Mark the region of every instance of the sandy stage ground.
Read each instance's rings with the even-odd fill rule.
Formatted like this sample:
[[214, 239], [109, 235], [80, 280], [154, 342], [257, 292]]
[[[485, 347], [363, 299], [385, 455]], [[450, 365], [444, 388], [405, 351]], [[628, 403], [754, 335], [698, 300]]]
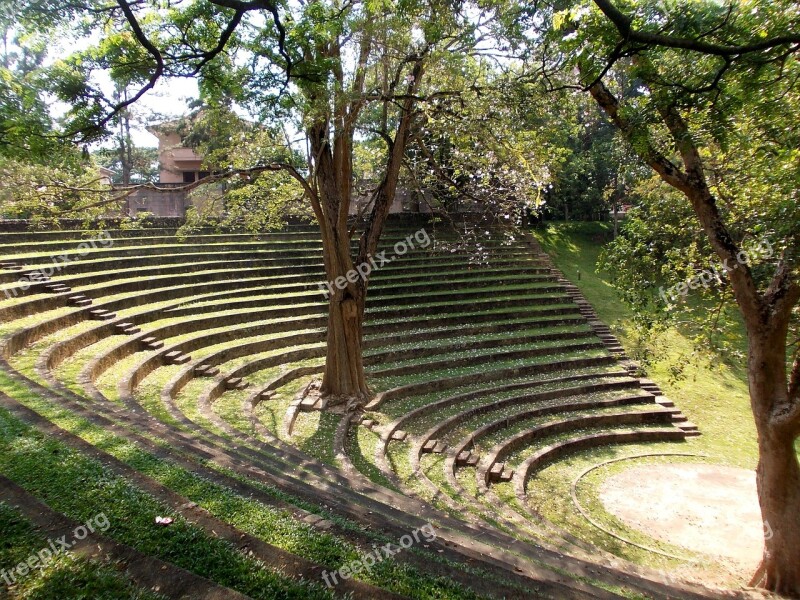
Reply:
[[724, 564], [730, 571], [744, 575], [753, 573], [758, 565], [763, 547], [764, 528], [757, 498], [755, 475], [753, 471], [722, 466], [699, 464], [677, 464], [673, 465], [653, 465], [633, 467], [608, 478], [600, 487], [600, 498], [606, 510], [631, 527], [671, 544], [709, 555], [709, 560]]

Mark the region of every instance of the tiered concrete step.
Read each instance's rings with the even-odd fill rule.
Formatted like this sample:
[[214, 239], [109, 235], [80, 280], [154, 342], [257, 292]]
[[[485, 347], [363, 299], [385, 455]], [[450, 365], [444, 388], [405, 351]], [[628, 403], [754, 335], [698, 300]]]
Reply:
[[408, 437], [408, 432], [401, 430], [396, 430], [391, 433], [390, 440], [397, 441], [405, 441]]
[[225, 382], [225, 386], [227, 390], [241, 390], [246, 388], [250, 385], [240, 377], [229, 377]]
[[42, 273], [38, 271], [33, 271], [27, 275], [28, 279], [33, 282], [42, 283], [49, 282], [50, 278]]
[[164, 342], [153, 336], [142, 338], [141, 343], [149, 350], [156, 350], [160, 349], [164, 347]]
[[641, 388], [651, 393], [655, 396], [659, 396], [663, 395], [663, 393], [658, 385], [654, 381], [647, 379], [641, 379], [639, 380]]
[[168, 364], [179, 365], [188, 363], [191, 359], [191, 357], [182, 353], [181, 351], [176, 350], [168, 352], [164, 355], [165, 360]]
[[651, 380], [645, 379], [640, 379], [640, 386], [644, 389], [651, 392], [655, 395], [661, 395], [662, 393], [659, 386]]
[[691, 437], [700, 436], [701, 434], [697, 425], [689, 421], [686, 417], [681, 415], [683, 420], [674, 420], [673, 422], [675, 426], [685, 433], [687, 437]]
[[538, 347], [520, 350], [498, 350], [494, 352], [487, 351], [481, 354], [473, 353], [458, 357], [444, 357], [438, 360], [420, 362], [416, 364], [408, 360], [405, 365], [401, 360], [388, 366], [382, 365], [380, 369], [371, 369], [371, 375], [383, 377], [429, 372], [451, 368], [464, 367], [515, 360], [533, 359], [558, 353], [577, 352], [587, 350], [596, 350], [602, 347], [600, 343], [590, 340], [585, 342], [572, 343], [559, 346]]
[[219, 369], [210, 365], [200, 365], [194, 368], [194, 375], [202, 377], [214, 377], [219, 374]]
[[[674, 414], [679, 411], [659, 407], [654, 409], [646, 409], [638, 411], [621, 412], [602, 414], [585, 414], [573, 417], [562, 418], [539, 425], [518, 433], [496, 444], [487, 454], [486, 462], [478, 470], [478, 476], [487, 484], [494, 482], [492, 468], [515, 452], [527, 447], [539, 444], [548, 437], [585, 429], [612, 428], [634, 425], [657, 425], [670, 423]], [[675, 428], [676, 433], [683, 434], [682, 430]], [[536, 414], [532, 410], [530, 414]]]
[[72, 291], [69, 286], [59, 283], [55, 283], [51, 284], [46, 284], [44, 287], [47, 292], [52, 293], [63, 293]]
[[444, 453], [447, 448], [447, 445], [439, 440], [431, 439], [424, 444], [422, 448], [422, 453], [430, 453], [439, 454]]
[[604, 323], [599, 321], [596, 313], [591, 305], [584, 297], [579, 288], [563, 277], [563, 276], [557, 269], [552, 268], [551, 272], [563, 286], [566, 295], [578, 306], [580, 314], [589, 322], [595, 332], [605, 345], [608, 351], [621, 358], [625, 358], [625, 350], [613, 334], [610, 328]]
[[458, 453], [455, 462], [456, 466], [463, 467], [475, 467], [478, 463], [480, 459], [479, 455], [469, 450], [465, 450]]
[[327, 402], [323, 399], [312, 396], [306, 397], [299, 401], [298, 410], [304, 412], [309, 412], [323, 410], [327, 407]]
[[524, 501], [526, 493], [526, 485], [528, 480], [534, 473], [550, 463], [568, 454], [600, 446], [626, 444], [672, 441], [680, 441], [686, 439], [686, 433], [675, 427], [658, 429], [620, 430], [578, 436], [557, 442], [539, 450], [517, 467], [514, 477], [514, 484], [517, 497]]
[[488, 481], [492, 483], [505, 482], [512, 480], [514, 473], [513, 469], [506, 469], [504, 462], [498, 462], [493, 464], [487, 473]]
[[121, 322], [123, 323], [118, 323], [114, 326], [123, 333], [127, 335], [132, 335], [141, 332], [141, 329], [133, 324], [128, 322]]
[[116, 318], [116, 314], [104, 309], [95, 309], [89, 311], [89, 315], [91, 319], [95, 320], [104, 321], [111, 320]]
[[82, 294], [78, 294], [67, 298], [68, 304], [78, 307], [83, 307], [92, 306], [93, 300]]
[[[236, 461], [231, 462], [237, 466], [237, 469], [239, 465], [247, 465], [241, 470], [244, 474], [244, 468], [253, 468], [251, 472], [245, 474], [245, 478], [251, 476], [255, 479], [259, 479], [259, 476], [264, 472], [259, 470], [264, 467], [269, 474], [277, 480], [279, 484], [283, 484], [285, 488], [291, 487], [283, 482], [290, 480], [289, 479], [294, 471], [292, 468], [280, 469], [271, 466], [265, 467], [265, 465], [269, 465], [269, 463], [253, 449], [243, 449], [232, 444], [229, 449], [225, 447], [225, 451], [230, 450], [231, 454], [242, 452], [236, 455]], [[111, 306], [117, 311], [126, 309], [132, 306], [137, 306], [146, 304], [142, 300], [143, 295], [140, 290], [129, 289], [119, 290], [112, 290], [112, 286], [108, 286], [108, 292], [99, 295], [93, 292], [93, 296], [99, 298], [106, 294], [110, 295], [113, 291], [115, 296], [117, 293], [128, 292], [132, 294], [136, 294], [136, 299], [137, 303], [129, 306], [120, 306], [116, 303]], [[447, 446], [444, 442], [450, 440], [445, 440], [442, 436], [438, 436], [430, 441], [434, 442], [432, 449], [431, 447], [430, 452], [444, 452]], [[165, 339], [177, 337], [185, 332], [176, 330], [165, 331], [159, 335]], [[184, 315], [191, 319], [196, 318], [192, 311], [196, 309], [188, 302], [180, 308], [186, 311]], [[157, 320], [159, 317], [163, 319], [163, 315], [153, 311], [153, 319], [141, 319], [138, 312], [135, 318], [137, 323], [145, 324], [151, 320]], [[341, 488], [337, 486], [337, 492], [338, 494], [340, 488], [342, 493], [341, 496], [346, 499], [342, 502], [341, 507], [346, 508], [347, 502], [350, 498], [344, 496], [345, 492], [349, 493], [350, 487], [342, 484]], [[419, 272], [414, 269], [420, 269], [420, 265], [415, 265], [417, 266], [407, 269], [408, 281], [414, 281], [413, 278], [418, 277]], [[476, 465], [479, 457], [473, 453], [475, 452], [466, 451], [466, 455], [464, 458], [464, 463], [467, 464], [471, 461], [474, 461]], [[391, 439], [406, 439], [408, 434], [403, 431], [398, 429], [390, 434]], [[206, 432], [202, 431], [201, 435], [208, 435], [207, 440], [210, 440], [206, 444], [205, 449], [209, 449], [219, 442]], [[187, 373], [191, 375], [194, 370], [194, 374], [202, 375], [202, 373], [197, 373], [193, 365], [188, 365], [190, 366], [181, 371], [180, 375], [184, 377]], [[236, 298], [236, 290], [229, 286], [224, 292], [219, 292], [228, 294], [229, 298]], [[270, 397], [274, 390], [263, 390], [257, 393], [259, 397]], [[141, 364], [147, 364], [152, 365], [153, 361], [152, 355], [147, 357], [142, 357]], [[218, 326], [215, 324], [204, 323], [199, 325], [198, 331], [200, 331], [204, 328], [212, 328]], [[150, 342], [154, 344], [159, 344], [159, 347], [163, 347], [164, 343], [159, 340], [154, 336], [150, 336]], [[214, 385], [221, 388], [226, 386], [224, 379], [216, 379]], [[510, 469], [502, 469], [500, 472], [500, 477], [504, 476], [513, 477], [513, 471], [510, 473], [506, 473]], [[436, 310], [429, 310], [430, 314], [428, 319], [433, 323], [436, 319]], [[316, 465], [311, 464], [311, 460], [308, 460], [302, 464], [310, 467], [309, 470], [315, 472]], [[291, 281], [295, 286], [307, 285], [299, 279]], [[199, 276], [197, 279], [198, 284], [196, 293], [201, 291], [202, 285]], [[460, 374], [455, 374], [453, 375], [449, 375], [454, 381], [464, 376]], [[138, 339], [129, 341], [131, 347], [137, 347]], [[494, 377], [501, 376], [503, 373], [498, 369], [497, 372], [492, 375]], [[376, 519], [377, 523], [375, 523], [377, 529], [384, 524]], [[362, 423], [366, 426], [374, 425], [374, 423], [370, 424], [367, 422], [371, 419], [368, 419]], [[411, 336], [410, 330], [411, 332], [412, 328], [408, 326], [408, 322], [407, 321], [405, 328], [409, 330], [409, 336]], [[193, 342], [192, 349], [204, 347], [198, 344], [196, 346]], [[577, 317], [578, 315], [578, 310], [573, 310], [571, 314]], [[280, 364], [290, 366], [291, 362], [288, 358], [285, 363]], [[183, 294], [187, 300], [191, 297], [191, 293]], [[219, 373], [219, 369], [212, 370], [214, 376]], [[289, 249], [285, 254], [289, 255], [294, 251]], [[365, 513], [366, 514], [372, 515], [374, 512], [370, 510]], [[212, 281], [216, 286], [219, 282], [209, 279], [208, 281]], [[154, 293], [151, 300], [156, 301], [156, 295]], [[415, 328], [413, 336], [419, 335]], [[407, 514], [417, 514], [412, 511], [407, 511]], [[170, 297], [169, 299], [177, 298], [179, 296], [175, 295]], [[109, 328], [96, 328], [101, 329], [107, 332]], [[394, 329], [391, 331], [400, 331], [402, 328]], [[437, 270], [429, 267], [429, 271], [435, 271]], [[287, 488], [287, 492], [291, 493], [293, 490]], [[242, 374], [240, 370], [233, 373]], [[517, 373], [513, 373], [513, 376], [517, 377]], [[208, 291], [208, 289], [203, 289], [202, 292]], [[465, 301], [464, 304], [469, 304], [469, 301]], [[384, 344], [384, 346], [389, 346], [392, 344]], [[212, 361], [217, 365], [217, 360]], [[558, 359], [558, 357], [554, 357], [554, 361]], [[206, 375], [210, 375], [212, 374], [207, 372]], [[581, 315], [583, 315], [583, 311], [581, 309]], [[388, 518], [386, 522], [391, 522]], [[520, 368], [523, 369], [527, 367], [525, 366]], [[244, 458], [251, 459], [246, 461]], [[453, 319], [454, 323], [457, 319]], [[600, 339], [604, 339], [602, 335]], [[250, 375], [249, 371], [246, 375]], [[578, 304], [579, 308], [582, 305]], [[558, 598], [558, 595], [553, 596]], [[121, 247], [125, 245], [120, 244]], [[401, 260], [397, 262], [400, 264]], [[316, 327], [316, 320], [314, 323]], [[319, 486], [322, 488], [326, 486]], [[375, 495], [376, 498], [380, 496]], [[145, 289], [145, 295], [147, 293]], [[135, 388], [135, 385], [131, 386]], [[371, 505], [370, 508], [374, 508]], [[225, 369], [224, 365], [222, 368]], [[373, 289], [378, 289], [377, 287]], [[539, 368], [537, 364], [537, 369]]]

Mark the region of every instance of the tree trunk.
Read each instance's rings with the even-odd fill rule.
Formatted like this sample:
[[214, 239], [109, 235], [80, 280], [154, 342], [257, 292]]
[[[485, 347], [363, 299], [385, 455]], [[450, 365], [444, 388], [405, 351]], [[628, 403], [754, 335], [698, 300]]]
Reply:
[[764, 528], [765, 547], [761, 565], [755, 575], [752, 584], [793, 598], [800, 598], [800, 466], [795, 448], [795, 434], [792, 430], [776, 426], [771, 418], [777, 399], [782, 400], [786, 395], [785, 341], [775, 336], [751, 334], [748, 366], [751, 401], [758, 433], [759, 459], [757, 470], [757, 483]]
[[[326, 361], [320, 394], [331, 405], [353, 402], [366, 403], [369, 393], [364, 372], [362, 354], [362, 329], [368, 277], [369, 272], [360, 267], [357, 271], [352, 261], [347, 217], [350, 200], [350, 175], [344, 165], [350, 155], [347, 149], [332, 150], [327, 141], [326, 129], [324, 124], [311, 129], [309, 134], [317, 160], [316, 176], [322, 207], [318, 216], [323, 245], [323, 255], [327, 280], [326, 289], [329, 304]], [[339, 143], [347, 143], [340, 136]], [[344, 183], [342, 177], [348, 178]]]
[[[355, 266], [351, 254], [348, 218], [352, 195], [352, 159], [353, 123], [363, 104], [359, 101], [337, 103], [333, 135], [330, 130], [331, 122], [322, 120], [310, 126], [307, 133], [311, 149], [315, 188], [310, 195], [322, 236], [329, 308], [326, 363], [320, 393], [330, 404], [353, 403], [365, 404], [370, 396], [363, 367], [362, 348], [362, 333], [367, 286], [373, 263], [371, 257], [375, 252], [394, 197], [410, 133], [415, 97], [423, 72], [423, 60], [417, 57], [408, 80], [407, 91], [394, 139], [389, 145], [389, 156], [383, 181], [374, 193], [371, 212], [361, 237]], [[369, 43], [365, 40], [361, 50], [363, 64], [369, 51]], [[363, 88], [364, 71], [362, 70], [355, 87]]]
[[329, 305], [326, 362], [321, 390], [321, 394], [328, 399], [330, 405], [353, 401], [366, 402], [370, 394], [365, 377], [362, 354], [362, 330], [364, 314], [365, 293], [358, 288], [356, 293], [352, 294], [350, 289], [340, 290], [334, 288], [335, 292], [329, 296]]

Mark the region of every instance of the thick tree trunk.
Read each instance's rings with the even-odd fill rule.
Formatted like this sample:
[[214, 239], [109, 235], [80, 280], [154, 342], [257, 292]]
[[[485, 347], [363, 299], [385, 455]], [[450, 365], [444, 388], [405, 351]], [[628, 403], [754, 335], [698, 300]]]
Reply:
[[768, 335], [756, 336], [750, 334], [749, 377], [751, 401], [758, 431], [759, 461], [757, 472], [758, 493], [764, 524], [765, 547], [762, 563], [753, 580], [753, 584], [793, 598], [800, 598], [800, 466], [795, 448], [795, 435], [792, 430], [776, 426], [771, 417], [775, 407], [787, 395], [785, 360], [785, 341]]
[[321, 390], [322, 395], [333, 405], [351, 401], [366, 402], [370, 394], [365, 377], [362, 354], [362, 329], [364, 313], [365, 294], [356, 292], [355, 296], [346, 289], [337, 291], [329, 297], [329, 306], [326, 363]]
[[[315, 187], [309, 190], [322, 237], [329, 305], [326, 363], [320, 393], [330, 404], [366, 403], [370, 395], [363, 367], [362, 346], [362, 330], [369, 273], [370, 256], [375, 252], [394, 197], [410, 131], [415, 97], [423, 71], [423, 61], [419, 57], [414, 63], [395, 137], [389, 145], [389, 156], [383, 181], [374, 193], [372, 210], [361, 237], [355, 266], [352, 258], [350, 245], [351, 233], [348, 226], [349, 209], [352, 198], [352, 157], [353, 125], [362, 105], [359, 99], [348, 102], [342, 97], [337, 104], [333, 121], [321, 121], [312, 125], [307, 132], [310, 143]], [[361, 63], [365, 63], [371, 44], [365, 39], [361, 49]], [[362, 92], [365, 71], [360, 69], [355, 85]], [[340, 49], [335, 47], [332, 56], [338, 55]], [[330, 130], [331, 123], [334, 127], [333, 136]]]
[[[316, 139], [317, 178], [323, 209], [319, 215], [327, 284], [327, 294], [329, 305], [326, 361], [320, 393], [331, 405], [354, 402], [365, 404], [370, 395], [364, 372], [362, 354], [362, 330], [368, 273], [355, 270], [351, 256], [350, 235], [348, 228], [348, 209], [350, 201], [349, 171], [343, 167], [350, 152], [345, 150], [332, 151], [323, 132], [325, 128], [320, 128], [311, 139]], [[340, 139], [339, 144], [347, 142]], [[341, 182], [343, 176], [347, 181]]]

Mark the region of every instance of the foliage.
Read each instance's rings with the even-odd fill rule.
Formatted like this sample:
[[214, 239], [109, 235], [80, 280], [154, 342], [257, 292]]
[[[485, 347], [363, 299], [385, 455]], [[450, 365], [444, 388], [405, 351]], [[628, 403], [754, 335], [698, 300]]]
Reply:
[[3, 1], [0, 5], [0, 29], [4, 42], [0, 55], [0, 156], [8, 158], [45, 164], [57, 163], [67, 158], [75, 159], [78, 155], [74, 148], [57, 137], [53, 121], [49, 113], [46, 98], [48, 83], [43, 64], [47, 55], [48, 41], [46, 34], [36, 30], [30, 22], [19, 22], [15, 17], [15, 8]]
[[[158, 150], [153, 147], [131, 147], [132, 160], [131, 171], [131, 184], [138, 184], [158, 181]], [[111, 183], [122, 184], [122, 162], [119, 148], [101, 148], [92, 152], [92, 159], [99, 165], [114, 171]]]
[[546, 198], [545, 214], [550, 218], [563, 218], [567, 220], [605, 220], [615, 208], [620, 212], [623, 204], [636, 204], [635, 188], [638, 181], [648, 176], [646, 169], [639, 159], [635, 157], [611, 124], [604, 119], [594, 104], [584, 95], [562, 92], [556, 95], [564, 100], [558, 119], [550, 118], [547, 131], [551, 132], [559, 128], [568, 128], [568, 135], [560, 140], [566, 157], [561, 166], [555, 173]]
[[486, 65], [467, 59], [460, 69], [449, 64], [434, 76], [437, 82], [447, 79], [450, 88], [462, 90], [459, 94], [440, 97], [422, 107], [419, 131], [409, 148], [407, 163], [412, 185], [430, 207], [445, 211], [468, 210], [493, 213], [504, 220], [515, 222], [524, 208], [531, 212], [540, 210], [543, 200], [543, 192], [564, 155], [557, 136], [549, 135], [545, 125], [548, 121], [546, 98], [533, 96], [528, 89], [514, 82], [514, 77], [488, 72]]
[[[434, 147], [438, 128], [448, 128], [449, 165], [443, 165], [464, 189], [457, 194], [476, 197], [491, 188], [490, 200], [532, 205], [541, 201], [541, 190], [550, 173], [543, 159], [545, 138], [531, 130], [515, 131], [508, 119], [520, 118], [519, 93], [507, 110], [500, 110], [508, 83], [489, 75], [492, 61], [511, 52], [509, 47], [487, 43], [491, 36], [511, 26], [518, 7], [506, 0], [459, 6], [419, 0], [408, 2], [340, 4], [336, 2], [277, 6], [275, 12], [254, 10], [254, 6], [207, 1], [163, 7], [142, 3], [128, 6], [130, 14], [117, 7], [97, 6], [97, 13], [74, 6], [25, 4], [26, 19], [45, 11], [52, 23], [63, 24], [78, 14], [88, 30], [103, 27], [102, 39], [57, 61], [49, 71], [56, 95], [71, 106], [65, 116], [67, 131], [81, 132], [83, 139], [100, 139], [123, 107], [103, 94], [96, 75], [105, 70], [118, 85], [144, 90], [157, 77], [196, 77], [206, 106], [186, 121], [182, 136], [203, 154], [211, 171], [232, 163], [224, 154], [252, 128], [262, 126], [289, 139], [291, 163], [297, 169], [297, 151], [304, 153], [301, 175], [313, 178], [313, 158], [295, 135], [321, 120], [340, 127], [343, 114], [352, 144], [355, 181], [368, 194], [383, 177], [386, 167], [386, 148], [402, 114], [399, 104], [415, 61], [423, 66], [418, 84], [413, 141], [425, 138]], [[437, 175], [418, 150], [404, 176], [408, 185], [431, 184], [441, 193], [453, 186]], [[258, 125], [249, 125], [236, 114], [241, 107], [257, 118]], [[258, 168], [267, 157], [261, 156], [242, 168]], [[480, 43], [481, 52], [469, 51]]]
[[118, 207], [121, 201], [114, 198], [109, 187], [103, 183], [95, 168], [65, 164], [57, 165], [44, 165], [0, 157], [0, 214], [3, 218], [30, 219], [34, 226], [42, 226], [63, 217], [82, 218], [90, 219], [104, 215]]
[[[700, 149], [712, 194], [719, 199], [720, 212], [735, 243], [750, 254], [749, 264], [758, 287], [765, 290], [774, 274], [777, 262], [781, 257], [797, 277], [800, 258], [800, 166], [797, 129], [791, 125], [800, 119], [800, 90], [795, 82], [800, 74], [797, 62], [782, 57], [782, 50], [733, 60], [696, 53], [687, 61], [688, 51], [651, 45], [635, 48], [627, 53], [619, 51], [617, 31], [594, 2], [575, 2], [553, 13], [553, 28], [549, 33], [562, 50], [558, 67], [572, 66], [580, 73], [581, 85], [592, 85], [600, 75], [619, 100], [623, 118], [634, 128], [631, 150], [643, 156], [654, 148], [678, 165], [681, 156], [663, 119], [663, 106], [674, 106], [689, 125], [693, 143]], [[704, 344], [714, 337], [725, 352], [734, 352], [735, 344], [724, 332], [730, 331], [732, 292], [725, 273], [684, 294], [665, 293], [684, 283], [696, 285], [697, 279], [721, 269], [714, 249], [683, 194], [657, 180], [638, 177], [631, 191], [639, 204], [630, 214], [620, 237], [603, 253], [602, 262], [626, 300], [636, 309], [639, 322], [647, 328], [664, 319], [674, 322], [684, 319], [705, 323], [705, 333], [696, 340]], [[791, 27], [793, 11], [787, 3], [753, 4], [752, 10], [736, 10], [736, 18], [727, 18], [729, 8], [722, 4], [699, 2], [690, 4], [641, 2], [619, 4], [620, 9], [634, 14], [635, 25], [643, 30], [730, 45], [750, 41], [753, 31], [774, 35]], [[575, 83], [562, 77], [558, 80], [569, 86]], [[598, 147], [607, 157], [611, 148]], [[584, 161], [591, 151], [577, 155]]]
[[204, 168], [211, 172], [231, 172], [240, 174], [221, 183], [215, 182], [201, 186], [192, 192], [193, 206], [188, 212], [185, 231], [211, 226], [216, 226], [229, 230], [243, 230], [256, 233], [281, 227], [288, 216], [309, 220], [313, 217], [302, 189], [292, 177], [284, 172], [269, 170], [268, 166], [277, 163], [291, 165], [299, 169], [303, 168], [303, 158], [287, 144], [281, 131], [275, 126], [260, 126], [243, 119], [227, 106], [206, 106], [191, 117], [180, 121], [177, 128], [183, 139], [183, 144], [194, 148], [203, 158]]

